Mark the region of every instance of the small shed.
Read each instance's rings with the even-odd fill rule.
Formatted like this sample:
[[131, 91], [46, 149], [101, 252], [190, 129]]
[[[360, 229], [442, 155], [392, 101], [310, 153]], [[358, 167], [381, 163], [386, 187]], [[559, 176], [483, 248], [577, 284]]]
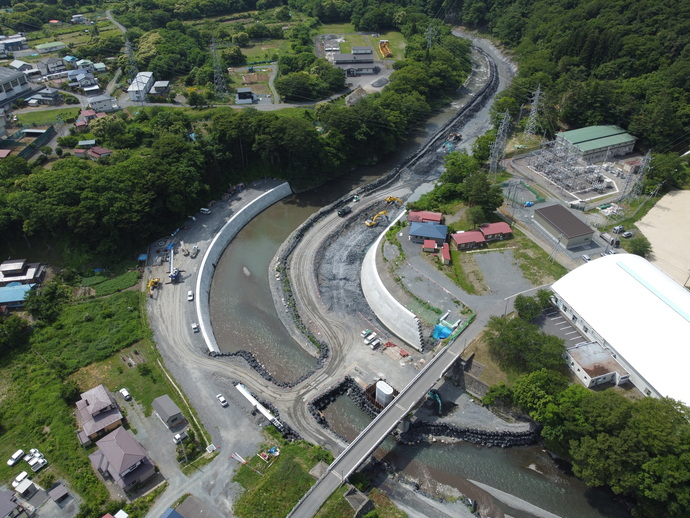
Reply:
[[69, 495], [67, 488], [60, 482], [48, 492], [49, 496], [54, 502], [59, 503], [65, 500]]
[[432, 239], [428, 239], [423, 241], [422, 250], [424, 252], [432, 253], [435, 253], [437, 248], [436, 243], [437, 242]]
[[38, 490], [34, 483], [30, 479], [26, 478], [21, 481], [17, 487], [15, 488], [15, 492], [23, 498], [29, 498]]
[[444, 243], [440, 255], [442, 264], [446, 265], [450, 265], [451, 263], [451, 258], [450, 247], [448, 243]]

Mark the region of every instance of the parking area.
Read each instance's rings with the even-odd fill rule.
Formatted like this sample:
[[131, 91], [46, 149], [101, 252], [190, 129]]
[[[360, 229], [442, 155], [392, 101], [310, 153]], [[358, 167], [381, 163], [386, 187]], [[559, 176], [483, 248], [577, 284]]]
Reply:
[[539, 320], [539, 326], [545, 333], [556, 336], [563, 339], [566, 347], [579, 343], [583, 341], [587, 341], [587, 338], [583, 336], [577, 328], [556, 309], [552, 307], [545, 310]]

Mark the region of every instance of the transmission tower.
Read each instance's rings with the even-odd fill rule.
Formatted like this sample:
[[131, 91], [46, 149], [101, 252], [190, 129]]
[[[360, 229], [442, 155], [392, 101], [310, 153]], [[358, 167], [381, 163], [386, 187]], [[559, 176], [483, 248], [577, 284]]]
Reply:
[[128, 57], [129, 65], [129, 75], [130, 81], [134, 79], [138, 73], [138, 68], [135, 61], [133, 47], [129, 39], [127, 39], [125, 43], [126, 52]]
[[510, 114], [507, 109], [503, 115], [503, 117], [497, 133], [496, 139], [491, 147], [490, 166], [489, 174], [496, 175], [498, 168], [498, 163], [503, 157], [510, 124]]
[[227, 86], [224, 78], [223, 69], [221, 65], [217, 50], [214, 35], [211, 40], [211, 51], [214, 65], [214, 85], [216, 94], [221, 98], [225, 98], [227, 96], [228, 92]]
[[649, 150], [643, 158], [642, 158], [638, 172], [636, 176], [635, 185], [629, 189], [629, 186], [633, 176], [632, 172], [628, 174], [624, 188], [625, 197], [632, 196], [637, 189], [637, 186], [641, 183], [644, 176], [649, 168], [651, 161], [651, 150]]
[[437, 29], [433, 26], [429, 26], [427, 29], [426, 34], [427, 46], [427, 50], [428, 50], [432, 47], [434, 39], [437, 33]]
[[530, 113], [527, 125], [525, 132], [528, 135], [536, 135], [537, 118], [538, 114], [541, 95], [542, 93], [540, 83], [537, 89], [534, 93], [532, 98], [531, 105]]

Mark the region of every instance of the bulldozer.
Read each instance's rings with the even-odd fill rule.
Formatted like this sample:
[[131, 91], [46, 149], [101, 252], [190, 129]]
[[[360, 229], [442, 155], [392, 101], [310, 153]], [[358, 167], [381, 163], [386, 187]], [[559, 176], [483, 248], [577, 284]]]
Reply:
[[402, 206], [403, 205], [403, 201], [399, 198], [397, 197], [391, 196], [385, 198], [386, 203], [391, 204], [391, 203], [398, 204], [398, 206]]
[[380, 40], [379, 43], [380, 51], [383, 58], [389, 58], [393, 57], [393, 54], [390, 48], [389, 41], [387, 40]]
[[384, 216], [388, 213], [385, 210], [378, 213], [372, 218], [365, 221], [365, 225], [368, 227], [373, 227], [377, 225], [378, 223], [378, 219], [382, 216]]
[[160, 283], [160, 279], [158, 278], [152, 278], [147, 285], [149, 298], [153, 296], [153, 290], [159, 287]]

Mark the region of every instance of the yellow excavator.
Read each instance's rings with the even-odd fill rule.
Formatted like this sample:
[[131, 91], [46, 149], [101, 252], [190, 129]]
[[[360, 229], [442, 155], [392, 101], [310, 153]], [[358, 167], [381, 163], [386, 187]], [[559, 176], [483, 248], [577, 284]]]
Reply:
[[365, 221], [365, 225], [368, 227], [373, 227], [377, 225], [378, 223], [378, 219], [382, 216], [384, 216], [388, 213], [385, 210], [378, 213], [372, 218]]
[[147, 285], [149, 298], [153, 296], [153, 290], [159, 287], [160, 283], [160, 279], [158, 278], [152, 278]]
[[399, 198], [397, 197], [391, 196], [386, 198], [385, 199], [386, 203], [390, 204], [391, 203], [396, 203], [400, 205], [398, 206], [402, 206], [403, 205], [403, 201]]

